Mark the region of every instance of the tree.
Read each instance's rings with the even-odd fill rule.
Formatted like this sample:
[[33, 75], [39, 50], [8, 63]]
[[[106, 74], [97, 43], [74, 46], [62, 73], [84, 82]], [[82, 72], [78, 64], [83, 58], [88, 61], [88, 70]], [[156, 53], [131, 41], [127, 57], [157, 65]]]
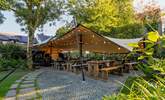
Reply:
[[133, 1], [131, 0], [69, 0], [68, 3], [69, 10], [70, 14], [76, 17], [78, 23], [80, 23], [86, 26], [87, 27], [92, 29], [101, 34], [106, 35], [110, 35], [108, 34], [114, 35], [116, 34], [111, 33], [113, 27], [119, 27], [123, 26], [127, 24], [131, 24], [135, 23], [134, 14]]
[[56, 37], [60, 37], [64, 35], [66, 32], [70, 30], [70, 27], [68, 26], [64, 26], [60, 28], [56, 31]]
[[62, 12], [62, 5], [63, 1], [61, 0], [8, 0], [9, 5], [10, 3], [10, 8], [14, 13], [16, 17], [16, 22], [20, 24], [22, 26], [24, 26], [24, 30], [28, 33], [27, 52], [27, 62], [29, 69], [32, 69], [32, 62], [33, 64], [32, 57], [32, 51], [34, 35], [35, 31], [43, 25], [48, 22], [54, 21], [55, 19], [59, 18], [59, 17]]
[[0, 24], [2, 24], [4, 20], [4, 17], [2, 13], [0, 11]]
[[160, 34], [162, 34], [162, 29], [161, 14], [161, 10], [159, 5], [153, 0], [154, 1], [148, 2], [145, 6], [144, 4], [143, 10], [142, 12], [137, 14], [137, 19], [141, 21], [145, 26], [148, 32], [150, 31], [154, 31], [155, 30], [159, 31]]
[[72, 26], [72, 21], [71, 23], [67, 22], [66, 23], [66, 24], [57, 30], [55, 34], [56, 34], [56, 37], [60, 37], [64, 35], [64, 34], [70, 30], [71, 30], [73, 25]]
[[0, 0], [0, 24], [2, 24], [5, 18], [1, 12], [2, 10], [6, 10], [9, 9], [9, 5], [6, 0]]

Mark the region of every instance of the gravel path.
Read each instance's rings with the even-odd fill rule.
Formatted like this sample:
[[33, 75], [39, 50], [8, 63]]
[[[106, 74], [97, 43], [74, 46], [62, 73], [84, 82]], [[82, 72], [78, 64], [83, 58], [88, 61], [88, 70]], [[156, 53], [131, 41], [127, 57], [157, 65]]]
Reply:
[[124, 73], [124, 75], [123, 76], [113, 75], [110, 74], [109, 80], [105, 82], [106, 81], [99, 80], [95, 80], [91, 78], [86, 77], [86, 82], [82, 82], [81, 74], [79, 75], [75, 74], [75, 73], [60, 71], [56, 71], [49, 69], [45, 69], [45, 73], [44, 71], [38, 78], [38, 83], [41, 90], [40, 91], [43, 100], [101, 100], [101, 98], [105, 95], [110, 95], [117, 92], [120, 88], [121, 86], [120, 81], [122, 84], [126, 80], [128, 76], [134, 76], [142, 73], [136, 71], [132, 71], [129, 73]]
[[45, 71], [41, 69], [42, 70], [37, 70], [33, 72], [31, 72], [24, 76], [18, 80], [16, 80], [16, 82], [11, 86], [9, 91], [8, 91], [6, 95], [5, 100], [40, 100], [40, 96], [38, 92], [38, 87], [36, 85], [38, 84], [35, 82], [38, 76], [43, 72]]

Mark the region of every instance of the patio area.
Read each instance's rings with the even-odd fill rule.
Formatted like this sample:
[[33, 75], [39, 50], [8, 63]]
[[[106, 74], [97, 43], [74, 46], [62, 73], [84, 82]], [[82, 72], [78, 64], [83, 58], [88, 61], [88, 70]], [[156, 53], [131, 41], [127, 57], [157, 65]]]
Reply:
[[101, 100], [101, 99], [103, 96], [113, 94], [119, 91], [122, 85], [121, 83], [124, 83], [129, 76], [137, 76], [141, 74], [141, 72], [132, 70], [131, 71], [130, 73], [123, 73], [123, 76], [115, 75], [111, 74], [110, 73], [109, 78], [107, 81], [97, 80], [87, 77], [86, 76], [86, 80], [84, 83], [82, 80], [81, 74], [77, 74], [64, 71], [58, 71], [51, 68], [44, 68], [44, 72], [38, 77], [37, 81], [40, 89], [40, 93], [41, 95], [43, 100]]
[[[84, 75], [86, 75], [95, 79], [101, 79], [108, 80], [108, 74], [111, 73], [116, 72], [121, 75], [125, 72], [129, 72], [130, 68], [134, 69], [134, 65], [137, 65], [138, 63], [136, 60], [132, 59], [125, 59], [127, 58], [127, 54], [131, 52], [133, 49], [133, 47], [129, 47], [127, 43], [134, 43], [138, 42], [143, 38], [129, 39], [117, 39], [109, 38], [105, 36], [99, 34], [80, 24], [73, 28], [62, 36], [57, 38], [58, 37], [53, 37], [43, 43], [39, 44], [33, 46], [33, 48], [36, 52], [40, 52], [39, 54], [35, 53], [34, 58], [33, 56], [34, 62], [34, 66], [39, 67], [37, 66], [41, 66], [41, 63], [43, 63], [43, 61], [41, 62], [39, 59], [45, 59], [44, 63], [48, 61], [49, 65], [45, 64], [44, 66], [53, 66], [55, 70], [60, 70], [67, 71], [75, 73], [82, 73], [82, 80], [85, 81], [85, 79]], [[110, 59], [109, 58], [105, 59], [104, 58], [114, 54], [121, 54], [120, 59], [115, 59], [114, 57]], [[95, 59], [97, 54], [101, 55], [105, 55], [100, 59]], [[95, 54], [94, 58], [90, 57], [91, 54], [92, 56], [92, 53]], [[74, 57], [74, 53], [75, 55], [77, 51], [78, 55]], [[139, 43], [140, 47], [142, 43]], [[142, 47], [140, 48], [143, 48], [143, 44]], [[39, 60], [40, 62], [36, 61]]]

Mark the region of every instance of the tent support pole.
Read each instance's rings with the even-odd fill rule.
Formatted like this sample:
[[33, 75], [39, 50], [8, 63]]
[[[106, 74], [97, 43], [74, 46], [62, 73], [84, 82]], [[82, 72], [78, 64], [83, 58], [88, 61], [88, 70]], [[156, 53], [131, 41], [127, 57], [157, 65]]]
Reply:
[[82, 38], [82, 34], [79, 34], [79, 47], [80, 59], [79, 57], [80, 61], [81, 68], [82, 74], [82, 78], [84, 82], [85, 80], [84, 70], [83, 61], [83, 54], [82, 47], [83, 43]]
[[51, 67], [53, 65], [52, 62], [53, 64], [52, 59], [52, 44], [51, 42], [50, 53], [50, 63]]

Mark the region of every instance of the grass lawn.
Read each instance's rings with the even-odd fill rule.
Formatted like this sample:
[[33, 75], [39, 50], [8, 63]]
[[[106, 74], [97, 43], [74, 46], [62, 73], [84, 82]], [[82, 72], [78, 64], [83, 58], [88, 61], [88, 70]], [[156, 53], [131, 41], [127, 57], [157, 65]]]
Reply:
[[137, 77], [128, 77], [125, 83], [123, 84], [126, 85], [122, 87], [121, 92], [121, 93], [128, 94], [130, 93], [130, 90], [127, 88], [131, 88], [132, 85], [135, 80], [136, 82]]
[[18, 79], [22, 77], [24, 75], [28, 73], [30, 71], [20, 70], [22, 69], [18, 69], [14, 72], [3, 81], [0, 83], [0, 100], [2, 100], [5, 95], [9, 89], [12, 84]]
[[0, 72], [0, 81], [12, 71], [13, 70], [8, 70], [10, 71], [4, 71]]

